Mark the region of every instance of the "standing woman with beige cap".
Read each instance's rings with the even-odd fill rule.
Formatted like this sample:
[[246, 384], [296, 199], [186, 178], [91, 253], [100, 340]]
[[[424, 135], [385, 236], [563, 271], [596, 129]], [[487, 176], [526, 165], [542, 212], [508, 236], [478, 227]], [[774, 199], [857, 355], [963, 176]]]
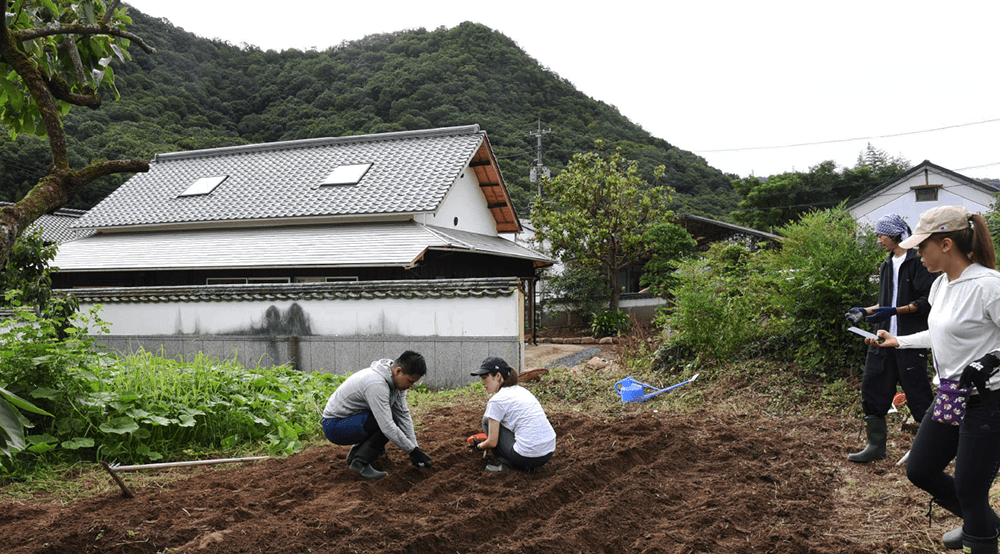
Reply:
[[[882, 347], [931, 348], [939, 389], [929, 417], [924, 417], [914, 441], [907, 464], [907, 475], [910, 481], [933, 496], [933, 501], [963, 519], [963, 526], [944, 534], [945, 547], [975, 554], [997, 554], [998, 519], [989, 505], [989, 490], [1000, 466], [1000, 414], [996, 407], [1000, 377], [1000, 274], [995, 269], [994, 245], [983, 217], [956, 206], [941, 206], [924, 211], [913, 235], [899, 244], [904, 248], [917, 247], [922, 262], [929, 271], [942, 273], [932, 285], [928, 299], [931, 306], [927, 331], [897, 337], [884, 330], [877, 332], [882, 342], [867, 341]], [[944, 471], [953, 459], [955, 463], [954, 476]]]

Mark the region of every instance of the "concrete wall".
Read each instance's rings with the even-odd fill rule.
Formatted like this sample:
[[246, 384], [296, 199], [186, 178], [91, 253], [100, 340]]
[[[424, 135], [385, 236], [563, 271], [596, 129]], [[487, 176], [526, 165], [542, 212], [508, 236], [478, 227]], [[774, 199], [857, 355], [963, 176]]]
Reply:
[[366, 367], [375, 359], [398, 357], [405, 349], [422, 353], [428, 361], [428, 375], [421, 381], [431, 387], [449, 388], [463, 386], [476, 380], [468, 374], [487, 356], [503, 356], [514, 368], [524, 366], [523, 297], [518, 278], [473, 279], [265, 285], [231, 285], [188, 287], [151, 287], [74, 290], [83, 310], [101, 304], [101, 318], [110, 323], [110, 335], [93, 332], [101, 343], [118, 352], [131, 353], [141, 348], [170, 357], [188, 359], [198, 353], [226, 359], [236, 358], [246, 366], [290, 364], [304, 371], [319, 371], [345, 374]]
[[457, 388], [479, 380], [469, 375], [488, 356], [504, 357], [511, 365], [523, 369], [523, 340], [518, 337], [364, 336], [287, 336], [157, 335], [107, 335], [98, 337], [97, 342], [118, 353], [130, 353], [143, 349], [168, 358], [190, 359], [198, 353], [222, 359], [235, 359], [248, 368], [286, 364], [307, 372], [315, 371], [342, 374], [352, 373], [370, 365], [372, 361], [385, 358], [394, 359], [407, 349], [422, 353], [428, 363], [428, 374], [420, 381], [431, 388]]

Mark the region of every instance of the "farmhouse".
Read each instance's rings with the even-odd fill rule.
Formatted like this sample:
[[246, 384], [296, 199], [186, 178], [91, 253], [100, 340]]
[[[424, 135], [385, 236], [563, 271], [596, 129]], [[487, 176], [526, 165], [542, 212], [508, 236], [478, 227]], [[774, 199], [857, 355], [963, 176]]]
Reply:
[[876, 221], [885, 214], [895, 213], [901, 216], [911, 227], [915, 227], [922, 212], [939, 205], [961, 205], [973, 213], [985, 214], [990, 210], [997, 192], [996, 188], [942, 167], [925, 160], [899, 177], [880, 186], [869, 193], [849, 203], [846, 207], [858, 223], [873, 228]]
[[137, 174], [76, 222], [76, 227], [94, 234], [62, 245], [54, 264], [60, 268], [55, 287], [72, 290], [84, 307], [101, 304], [103, 318], [112, 324], [103, 341], [117, 350], [150, 349], [184, 357], [199, 352], [253, 363], [290, 363], [304, 370], [353, 372], [379, 357], [394, 357], [407, 347], [425, 354], [432, 369], [424, 381], [433, 386], [462, 385], [470, 380], [467, 369], [492, 354], [519, 365], [523, 357], [525, 302], [532, 300], [537, 271], [554, 263], [549, 258], [499, 235], [522, 230], [486, 134], [474, 125], [419, 131], [281, 142], [156, 155], [148, 173]]

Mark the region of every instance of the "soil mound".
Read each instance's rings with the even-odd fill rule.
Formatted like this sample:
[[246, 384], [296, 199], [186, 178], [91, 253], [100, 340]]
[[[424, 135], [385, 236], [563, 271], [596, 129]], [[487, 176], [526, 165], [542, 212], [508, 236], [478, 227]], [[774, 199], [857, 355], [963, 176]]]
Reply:
[[860, 466], [846, 462], [846, 454], [862, 445], [857, 425], [823, 417], [774, 418], [765, 413], [738, 414], [722, 406], [683, 414], [638, 410], [611, 422], [576, 413], [549, 414], [559, 438], [554, 460], [534, 474], [484, 472], [487, 459], [465, 447], [465, 437], [476, 432], [483, 405], [436, 408], [417, 418], [418, 439], [434, 461], [433, 469], [413, 469], [405, 454], [393, 446], [375, 465], [390, 473], [383, 481], [367, 482], [346, 467], [346, 447], [330, 445], [242, 466], [202, 471], [166, 486], [136, 489], [133, 500], [112, 493], [68, 504], [0, 501], [0, 532], [6, 553], [357, 553], [701, 553], [894, 553], [940, 551], [940, 535], [958, 522], [937, 508], [932, 525], [926, 520], [927, 497], [907, 482], [904, 469], [893, 464], [909, 447], [909, 434], [893, 433], [889, 461]]

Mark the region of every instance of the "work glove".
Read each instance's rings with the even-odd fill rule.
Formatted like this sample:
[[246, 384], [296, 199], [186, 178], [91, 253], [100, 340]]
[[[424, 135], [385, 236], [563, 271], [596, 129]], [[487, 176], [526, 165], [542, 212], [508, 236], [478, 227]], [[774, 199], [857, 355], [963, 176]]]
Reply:
[[853, 325], [857, 325], [861, 320], [865, 318], [865, 309], [860, 307], [853, 307], [845, 314], [845, 318]]
[[427, 468], [432, 466], [432, 459], [418, 447], [412, 450], [409, 454], [411, 462], [415, 467], [422, 468]]
[[467, 442], [467, 446], [472, 449], [478, 450], [478, 444], [487, 440], [488, 436], [484, 433], [480, 433], [468, 437]]
[[897, 314], [897, 307], [880, 307], [874, 309], [872, 314], [867, 317], [867, 321], [871, 323], [877, 323], [888, 320], [891, 317]]
[[975, 386], [980, 391], [984, 391], [987, 387], [987, 383], [992, 376], [997, 373], [1000, 363], [1000, 358], [998, 358], [996, 352], [991, 352], [977, 360], [972, 362], [964, 368], [959, 381], [960, 386], [969, 387]]

